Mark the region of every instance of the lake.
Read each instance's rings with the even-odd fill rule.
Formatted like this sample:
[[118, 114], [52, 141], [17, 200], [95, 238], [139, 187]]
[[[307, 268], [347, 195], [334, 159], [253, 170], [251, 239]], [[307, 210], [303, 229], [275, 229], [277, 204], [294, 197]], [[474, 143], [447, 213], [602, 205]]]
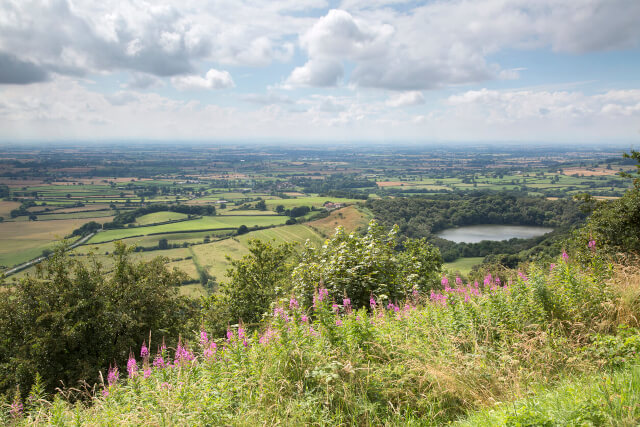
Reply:
[[448, 229], [442, 231], [436, 234], [438, 237], [458, 243], [476, 243], [485, 240], [490, 240], [494, 241], [507, 240], [514, 238], [521, 238], [525, 239], [539, 236], [553, 231], [553, 228], [546, 227], [532, 226], [502, 225], [474, 225]]

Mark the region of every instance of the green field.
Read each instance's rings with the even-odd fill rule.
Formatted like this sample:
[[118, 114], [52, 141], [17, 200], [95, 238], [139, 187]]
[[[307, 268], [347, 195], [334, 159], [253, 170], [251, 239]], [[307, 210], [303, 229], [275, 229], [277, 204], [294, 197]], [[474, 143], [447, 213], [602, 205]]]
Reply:
[[105, 210], [103, 211], [88, 211], [82, 212], [64, 213], [36, 214], [39, 221], [59, 220], [64, 219], [72, 219], [95, 218], [99, 218], [110, 217], [114, 215], [115, 211]]
[[223, 209], [218, 209], [217, 212], [219, 215], [230, 216], [245, 216], [268, 215], [278, 215], [274, 211], [266, 210], [267, 211], [253, 210], [245, 210]]
[[297, 224], [297, 225], [286, 226], [252, 232], [239, 236], [233, 238], [207, 244], [193, 246], [190, 248], [194, 256], [203, 268], [206, 268], [209, 274], [216, 277], [218, 281], [224, 280], [229, 263], [226, 259], [227, 255], [233, 259], [237, 259], [248, 253], [247, 246], [250, 239], [270, 240], [275, 240], [275, 244], [287, 242], [293, 242], [304, 243], [308, 238], [312, 243], [319, 244], [323, 241], [321, 236], [307, 226]]
[[50, 221], [22, 221], [18, 223], [12, 222], [4, 222], [0, 223], [0, 258], [0, 265], [10, 267], [30, 260], [40, 255], [44, 249], [51, 249], [56, 241], [60, 240], [85, 223], [92, 220], [101, 223], [107, 221], [107, 217], [103, 218], [65, 219]]
[[481, 264], [485, 257], [470, 257], [466, 258], [460, 258], [452, 262], [443, 264], [445, 268], [452, 272], [457, 272], [463, 275], [467, 275], [471, 270], [473, 266]]
[[190, 230], [197, 231], [221, 229], [230, 229], [237, 228], [242, 225], [249, 227], [257, 226], [261, 227], [284, 224], [288, 218], [283, 216], [271, 216], [257, 215], [255, 216], [208, 216], [192, 220], [160, 225], [110, 230], [99, 233], [90, 240], [90, 243], [97, 243], [137, 236], [157, 234], [171, 233]]
[[136, 225], [146, 225], [178, 220], [183, 219], [187, 219], [188, 215], [182, 213], [174, 212], [165, 211], [161, 212], [157, 212], [141, 216], [136, 219]]
[[343, 198], [311, 196], [307, 197], [302, 197], [287, 199], [274, 199], [265, 201], [268, 208], [273, 209], [279, 205], [283, 205], [287, 209], [299, 206], [322, 207], [325, 202], [329, 201], [335, 203], [354, 203], [362, 200]]

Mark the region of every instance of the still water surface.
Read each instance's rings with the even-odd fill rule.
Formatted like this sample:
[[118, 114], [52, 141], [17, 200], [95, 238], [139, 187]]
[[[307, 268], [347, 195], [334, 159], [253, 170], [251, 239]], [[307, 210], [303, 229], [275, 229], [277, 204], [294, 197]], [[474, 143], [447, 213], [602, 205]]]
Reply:
[[476, 243], [485, 240], [499, 241], [502, 240], [508, 240], [512, 238], [530, 238], [539, 236], [553, 231], [553, 228], [533, 226], [495, 225], [474, 225], [448, 229], [435, 234], [439, 237], [458, 243]]

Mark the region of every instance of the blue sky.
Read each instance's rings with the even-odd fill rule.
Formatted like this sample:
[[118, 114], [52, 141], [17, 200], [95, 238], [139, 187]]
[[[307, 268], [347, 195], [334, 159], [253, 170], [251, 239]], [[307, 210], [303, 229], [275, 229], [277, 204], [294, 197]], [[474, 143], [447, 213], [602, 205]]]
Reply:
[[6, 0], [0, 3], [0, 141], [184, 140], [189, 141], [359, 141], [425, 143], [451, 141], [602, 143], [607, 142], [638, 144], [640, 138], [640, 2], [636, 0], [461, 0], [423, 1], [383, 0], [155, 1]]

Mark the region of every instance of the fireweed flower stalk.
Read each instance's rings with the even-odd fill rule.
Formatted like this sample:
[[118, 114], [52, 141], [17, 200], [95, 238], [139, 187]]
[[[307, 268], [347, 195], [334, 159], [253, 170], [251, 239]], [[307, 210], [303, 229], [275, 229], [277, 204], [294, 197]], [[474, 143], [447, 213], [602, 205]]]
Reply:
[[129, 379], [130, 379], [134, 378], [137, 374], [137, 363], [132, 353], [131, 353], [127, 362], [127, 370]]
[[155, 357], [152, 363], [153, 367], [160, 369], [166, 367], [167, 365], [165, 362], [163, 354], [164, 354], [164, 350], [163, 352], [161, 348], [159, 348]]
[[110, 387], [116, 384], [119, 378], [119, 372], [116, 364], [114, 366], [109, 368], [107, 378], [107, 382]]
[[143, 343], [141, 347], [140, 356], [143, 359], [148, 359], [149, 357], [149, 351], [146, 345], [146, 341], [143, 341]]

